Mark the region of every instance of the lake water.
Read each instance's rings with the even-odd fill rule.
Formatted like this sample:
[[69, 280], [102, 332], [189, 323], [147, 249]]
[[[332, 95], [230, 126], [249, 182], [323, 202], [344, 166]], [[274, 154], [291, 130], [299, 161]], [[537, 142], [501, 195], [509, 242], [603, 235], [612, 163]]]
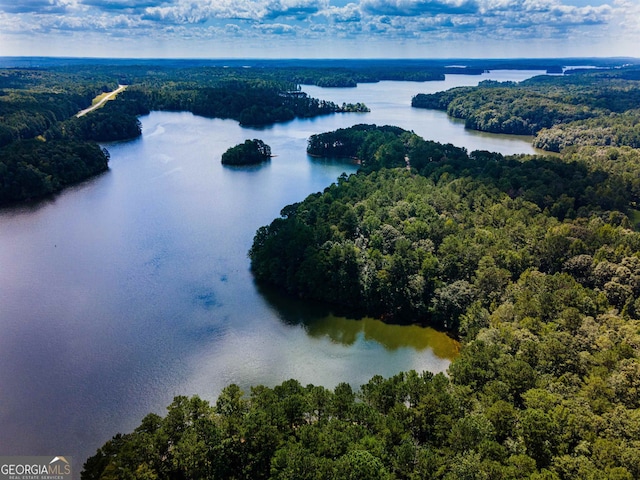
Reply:
[[[251, 277], [247, 253], [257, 228], [270, 222], [284, 206], [325, 188], [343, 172], [355, 172], [355, 165], [309, 158], [305, 151], [308, 136], [358, 123], [394, 124], [414, 131], [423, 137], [460, 146], [511, 153], [533, 152], [528, 139], [473, 133], [442, 113], [410, 108], [412, 95], [478, 82], [484, 78], [519, 80], [540, 72], [497, 72], [479, 77], [450, 75], [445, 82], [364, 84], [355, 89], [303, 88], [313, 96], [338, 102], [365, 102], [373, 111], [367, 114], [342, 114], [307, 120], [297, 120], [263, 129], [245, 129], [232, 120], [208, 119], [185, 113], [154, 112], [142, 118], [142, 138], [107, 146], [111, 154], [110, 171], [37, 205], [0, 209], [0, 455], [72, 455], [77, 473], [85, 459], [114, 434], [133, 430], [148, 411], [162, 414], [175, 395], [194, 395], [213, 400], [224, 386], [235, 382], [246, 390], [257, 383], [272, 386], [290, 378], [331, 387], [344, 380], [358, 387], [377, 373], [389, 376], [406, 369], [445, 371], [457, 351], [457, 344], [440, 332], [414, 326], [392, 326], [373, 319], [354, 320], [337, 316], [326, 306], [300, 302], [257, 287]], [[219, 163], [223, 151], [248, 138], [260, 138], [270, 145], [275, 158], [260, 167], [226, 168]]]

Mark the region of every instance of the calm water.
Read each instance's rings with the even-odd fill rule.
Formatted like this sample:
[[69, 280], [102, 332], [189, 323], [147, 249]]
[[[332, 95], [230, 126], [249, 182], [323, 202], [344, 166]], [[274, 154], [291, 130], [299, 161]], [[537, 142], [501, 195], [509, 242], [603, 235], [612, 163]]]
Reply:
[[[115, 433], [132, 430], [149, 411], [162, 412], [176, 394], [197, 394], [212, 401], [228, 383], [274, 385], [290, 378], [331, 387], [344, 380], [358, 387], [376, 373], [388, 376], [407, 369], [445, 371], [458, 346], [444, 335], [429, 329], [386, 325], [374, 319], [354, 320], [336, 316], [326, 306], [301, 303], [255, 287], [250, 273], [247, 255], [255, 230], [277, 216], [281, 208], [329, 185], [343, 172], [355, 172], [354, 165], [310, 159], [304, 152], [309, 135], [361, 123], [396, 124], [426, 137], [472, 149], [489, 149], [505, 153], [534, 152], [526, 139], [471, 133], [441, 113], [409, 108], [412, 95], [477, 82], [481, 77], [449, 77], [446, 82], [418, 83], [383, 82], [346, 90], [304, 87], [311, 95], [335, 101], [364, 102], [373, 109], [370, 114], [344, 114], [309, 120], [300, 120], [260, 130], [240, 128], [235, 121], [200, 118], [187, 113], [154, 112], [142, 118], [143, 138], [109, 146], [111, 171], [35, 206], [0, 209], [0, 455], [72, 455], [78, 473], [84, 460]], [[260, 138], [270, 145], [275, 156], [268, 164], [251, 168], [223, 168], [219, 161], [224, 150], [249, 138]], [[532, 72], [498, 73], [490, 76], [521, 80]]]

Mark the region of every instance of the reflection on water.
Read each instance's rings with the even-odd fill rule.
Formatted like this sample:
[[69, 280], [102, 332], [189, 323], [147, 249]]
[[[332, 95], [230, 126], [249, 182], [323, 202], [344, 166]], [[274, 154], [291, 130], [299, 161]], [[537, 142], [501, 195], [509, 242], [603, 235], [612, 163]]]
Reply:
[[338, 316], [330, 315], [319, 321], [307, 325], [307, 331], [312, 337], [329, 336], [333, 341], [350, 346], [355, 343], [359, 336], [363, 335], [366, 340], [373, 340], [381, 344], [388, 350], [394, 350], [405, 347], [410, 347], [420, 351], [430, 348], [437, 357], [444, 359], [453, 360], [459, 351], [459, 343], [443, 333], [429, 327], [422, 327], [417, 325], [403, 326], [384, 323], [380, 320], [368, 317], [356, 320]]
[[367, 341], [375, 341], [384, 347], [388, 351], [394, 351], [398, 349], [408, 347], [418, 351], [429, 349], [440, 359], [453, 360], [459, 352], [460, 344], [446, 334], [432, 328], [418, 325], [401, 325], [386, 323], [378, 319], [345, 314], [337, 314], [326, 304], [310, 301], [303, 301], [287, 297], [268, 287], [259, 287], [260, 293], [274, 308], [281, 320], [288, 325], [301, 325], [310, 336], [316, 338], [329, 338], [332, 342], [346, 346], [353, 345], [362, 338]]

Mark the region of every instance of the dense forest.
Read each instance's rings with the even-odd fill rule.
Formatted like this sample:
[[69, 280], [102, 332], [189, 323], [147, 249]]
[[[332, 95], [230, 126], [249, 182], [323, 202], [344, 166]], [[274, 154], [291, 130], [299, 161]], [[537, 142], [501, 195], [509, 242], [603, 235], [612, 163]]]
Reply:
[[496, 133], [535, 135], [534, 145], [539, 148], [556, 152], [568, 146], [604, 145], [637, 147], [640, 143], [640, 72], [637, 66], [601, 71], [586, 71], [560, 76], [537, 76], [519, 83], [507, 82], [483, 81], [476, 87], [462, 87], [432, 94], [418, 94], [412, 100], [412, 107], [444, 110], [453, 117], [463, 119], [467, 128]]
[[583, 120], [579, 120], [543, 129], [537, 133], [533, 145], [537, 148], [549, 151], [559, 152], [570, 146], [606, 146], [640, 148], [640, 109], [634, 108], [621, 113], [613, 113]]
[[448, 330], [463, 341], [460, 356], [452, 362], [447, 375], [408, 371], [386, 379], [377, 375], [358, 389], [343, 383], [331, 389], [290, 380], [274, 387], [256, 386], [244, 393], [234, 384], [224, 389], [213, 406], [197, 397], [176, 397], [164, 417], [150, 413], [132, 433], [116, 435], [85, 462], [82, 479], [148, 478], [309, 479], [439, 479], [630, 480], [640, 477], [640, 234], [636, 233], [639, 155], [637, 149], [591, 146], [567, 149], [561, 157], [507, 156], [434, 143], [396, 127], [357, 126], [310, 137], [308, 148], [313, 155], [358, 158], [362, 167], [358, 174], [344, 175], [324, 191], [283, 209], [282, 216], [257, 232], [250, 254], [255, 277], [302, 297], [313, 297], [392, 320], [428, 323]]
[[107, 151], [100, 148], [97, 144], [88, 142], [69, 140], [44, 141], [36, 139], [13, 142], [0, 150], [0, 204], [22, 199], [43, 196], [60, 190], [65, 187], [86, 179], [107, 169], [109, 156]]
[[81, 122], [73, 116], [80, 110], [90, 104], [93, 98], [102, 93], [117, 88], [116, 83], [101, 75], [85, 76], [70, 73], [62, 75], [51, 71], [12, 69], [0, 71], [0, 204], [47, 195], [106, 170], [108, 162], [108, 153], [84, 135], [79, 134], [51, 135], [52, 131], [64, 124], [72, 125]]
[[34, 138], [42, 134], [59, 122], [65, 121], [90, 104], [93, 98], [100, 94], [117, 88], [117, 83], [103, 75], [82, 75], [70, 73], [63, 74], [51, 71], [41, 70], [8, 69], [0, 71], [0, 142], [0, 148], [14, 141]]
[[230, 148], [222, 155], [221, 162], [226, 165], [249, 165], [258, 164], [266, 161], [271, 158], [271, 148], [261, 140], [257, 139], [252, 140], [248, 139], [243, 143]]
[[[296, 119], [336, 113], [358, 111], [359, 107], [349, 104], [339, 106], [332, 102], [315, 99], [300, 91], [293, 84], [260, 80], [245, 80], [225, 79], [215, 86], [208, 86], [181, 84], [159, 88], [153, 86], [137, 85], [131, 87], [126, 91], [127, 95], [137, 95], [150, 110], [189, 111], [195, 114], [210, 117], [235, 119], [242, 125], [264, 125]], [[366, 105], [359, 110], [366, 111]]]
[[[472, 303], [479, 301], [485, 308], [525, 271], [533, 268], [546, 274], [561, 272], [574, 261], [591, 259], [590, 270], [603, 258], [617, 263], [623, 259], [607, 254], [611, 251], [624, 251], [629, 258], [640, 251], [640, 236], [629, 229], [638, 199], [638, 157], [636, 149], [604, 160], [589, 162], [587, 152], [575, 151], [567, 160], [551, 157], [509, 157], [487, 152], [473, 152], [428, 141], [396, 127], [357, 126], [311, 137], [308, 151], [317, 154], [324, 148], [326, 155], [357, 157], [363, 165], [359, 174], [342, 178], [324, 191], [282, 210], [282, 217], [257, 232], [250, 254], [255, 277], [303, 298], [315, 298], [395, 321], [426, 323], [458, 333], [461, 316]], [[615, 306], [635, 316], [634, 295], [630, 293], [616, 300]], [[615, 233], [602, 236], [605, 229]]]

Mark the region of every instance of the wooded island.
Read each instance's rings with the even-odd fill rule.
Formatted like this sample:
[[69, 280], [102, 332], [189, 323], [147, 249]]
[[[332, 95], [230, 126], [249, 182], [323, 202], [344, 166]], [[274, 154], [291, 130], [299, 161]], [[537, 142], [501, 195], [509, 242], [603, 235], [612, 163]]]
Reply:
[[234, 165], [238, 166], [243, 165], [252, 165], [264, 162], [271, 158], [271, 148], [261, 140], [257, 139], [251, 140], [247, 139], [244, 143], [235, 146], [228, 149], [222, 156], [221, 162], [226, 165]]

